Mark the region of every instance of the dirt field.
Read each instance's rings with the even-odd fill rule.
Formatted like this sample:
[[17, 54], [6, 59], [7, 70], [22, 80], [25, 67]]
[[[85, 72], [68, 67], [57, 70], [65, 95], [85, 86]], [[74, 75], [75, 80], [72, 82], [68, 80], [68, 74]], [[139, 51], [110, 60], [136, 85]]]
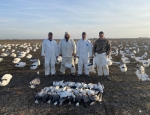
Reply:
[[[135, 63], [127, 64], [128, 70], [125, 74], [121, 72], [119, 67], [114, 65], [110, 66], [110, 76], [112, 79], [112, 81], [107, 81], [104, 77], [100, 78], [94, 76], [96, 75], [91, 75], [91, 77], [82, 76], [80, 77], [74, 77], [69, 75], [70, 69], [66, 71], [67, 75], [63, 76], [59, 76], [59, 71], [60, 65], [56, 65], [57, 73], [56, 77], [49, 76], [48, 78], [44, 78], [44, 60], [41, 56], [41, 48], [35, 52], [31, 51], [30, 53], [36, 58], [40, 59], [41, 63], [37, 70], [31, 70], [30, 68], [31, 62], [26, 58], [21, 59], [28, 64], [23, 68], [16, 68], [12, 62], [13, 58], [9, 56], [4, 58], [4, 61], [0, 63], [0, 76], [2, 77], [4, 74], [9, 73], [13, 75], [13, 77], [8, 85], [4, 87], [0, 87], [0, 115], [150, 115], [150, 81], [139, 81], [135, 73], [136, 69], [137, 69]], [[102, 103], [97, 103], [89, 107], [84, 107], [82, 103], [81, 103], [80, 107], [76, 107], [74, 103], [70, 106], [67, 105], [67, 102], [60, 106], [55, 106], [51, 104], [44, 103], [36, 104], [34, 102], [34, 97], [36, 93], [40, 91], [44, 87], [52, 85], [52, 82], [57, 80], [72, 81], [76, 81], [80, 82], [84, 81], [87, 83], [96, 83], [100, 81], [104, 86], [103, 100]], [[30, 89], [28, 86], [29, 82], [35, 78], [38, 70], [40, 73], [41, 84], [38, 88], [34, 89]], [[42, 42], [42, 40], [28, 40], [23, 41], [15, 40], [5, 40], [1, 41], [0, 40], [0, 44], [17, 43], [31, 43], [31, 45], [36, 43]], [[114, 61], [120, 61], [122, 55], [118, 55], [118, 56], [114, 58]], [[145, 52], [144, 49], [140, 48], [140, 52], [137, 56], [141, 56]], [[150, 67], [146, 68], [146, 72], [150, 77]], [[143, 40], [137, 40], [139, 46]], [[115, 40], [120, 43], [124, 40]], [[130, 46], [130, 42], [134, 40], [128, 40]], [[16, 49], [21, 51], [24, 49]], [[115, 45], [113, 41], [112, 45]], [[2, 52], [0, 48], [0, 53]], [[149, 49], [147, 52], [149, 54]], [[150, 57], [148, 54], [148, 59]]]

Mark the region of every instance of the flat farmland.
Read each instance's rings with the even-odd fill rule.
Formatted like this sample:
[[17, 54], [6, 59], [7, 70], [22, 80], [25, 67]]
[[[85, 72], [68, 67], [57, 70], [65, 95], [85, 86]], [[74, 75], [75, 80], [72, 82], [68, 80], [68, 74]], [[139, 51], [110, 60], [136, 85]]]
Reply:
[[[0, 88], [0, 114], [3, 115], [150, 115], [150, 81], [139, 81], [139, 80], [135, 73], [137, 67], [135, 63], [131, 63], [127, 64], [127, 69], [128, 69], [126, 73], [121, 72], [120, 68], [116, 65], [112, 65], [108, 68], [110, 68], [110, 76], [112, 79], [111, 81], [107, 81], [104, 77], [97, 77], [93, 73], [89, 78], [84, 75], [80, 77], [70, 75], [70, 70], [66, 68], [66, 75], [60, 77], [59, 74], [60, 64], [56, 64], [56, 70], [57, 76], [50, 76], [44, 79], [44, 58], [41, 57], [41, 46], [42, 40], [1, 40], [0, 43], [1, 45], [8, 44], [19, 44], [17, 47], [13, 46], [7, 50], [11, 55], [11, 50], [15, 48], [15, 52], [17, 55], [17, 51], [26, 51], [26, 48], [18, 47], [22, 44], [26, 43], [33, 47], [37, 44], [38, 48], [34, 53], [32, 49], [29, 53], [34, 57], [41, 61], [41, 65], [35, 70], [31, 70], [29, 66], [33, 63], [29, 61], [31, 60], [25, 57], [20, 60], [26, 62], [26, 66], [22, 68], [16, 68], [12, 62], [14, 58], [9, 55], [7, 57], [3, 57], [3, 61], [0, 64], [0, 74], [1, 78], [4, 74], [11, 74], [13, 77], [8, 85]], [[52, 103], [50, 104], [40, 102], [39, 104], [34, 104], [34, 97], [42, 88], [46, 87], [51, 86], [53, 81], [61, 81], [59, 80], [79, 82], [94, 83], [101, 82], [104, 86], [103, 101], [100, 103], [98, 102], [93, 105], [88, 107], [84, 107], [82, 101], [79, 107], [76, 107], [74, 102], [72, 105], [68, 106], [66, 101], [62, 106], [54, 106]], [[150, 39], [111, 39], [112, 47], [116, 46], [120, 51], [119, 46], [122, 42], [123, 46], [123, 51], [125, 47], [133, 47], [133, 42], [139, 46], [140, 52], [134, 55], [138, 56], [142, 56], [146, 51], [148, 55], [145, 59], [150, 59], [150, 50], [145, 50], [143, 46], [145, 45], [149, 46], [148, 42], [150, 42]], [[34, 79], [38, 70], [41, 83], [37, 88], [33, 89], [28, 87], [30, 81]], [[118, 56], [112, 55], [113, 61], [116, 62], [121, 62], [121, 56], [119, 53]], [[150, 77], [150, 67], [146, 67], [145, 71]], [[0, 54], [6, 51], [1, 50], [4, 48], [0, 48]], [[131, 61], [130, 56], [126, 56], [130, 59]], [[130, 50], [132, 53], [133, 49]], [[111, 49], [114, 51], [114, 48]], [[132, 60], [134, 62], [136, 60]], [[59, 42], [59, 40], [56, 41]], [[91, 41], [94, 42], [94, 40]]]

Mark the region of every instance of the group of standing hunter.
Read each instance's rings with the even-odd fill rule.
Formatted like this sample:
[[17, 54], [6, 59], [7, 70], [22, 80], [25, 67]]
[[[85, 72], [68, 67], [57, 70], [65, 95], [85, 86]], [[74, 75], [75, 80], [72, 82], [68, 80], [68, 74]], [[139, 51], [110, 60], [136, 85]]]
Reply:
[[48, 38], [43, 41], [42, 44], [42, 52], [41, 54], [44, 58], [45, 56], [45, 77], [49, 76], [50, 74], [54, 76], [56, 71], [55, 68], [56, 59], [60, 56], [62, 57], [62, 61], [60, 69], [60, 75], [64, 75], [65, 73], [65, 63], [69, 63], [73, 65], [73, 66], [71, 69], [71, 75], [75, 75], [76, 71], [76, 69], [74, 65], [74, 57], [78, 58], [78, 72], [77, 76], [81, 76], [82, 74], [82, 69], [84, 65], [84, 74], [89, 77], [89, 71], [86, 67], [86, 65], [90, 62], [88, 61], [94, 57], [95, 57], [95, 61], [97, 68], [98, 73], [98, 77], [100, 77], [104, 75], [107, 79], [107, 80], [111, 80], [110, 76], [109, 75], [109, 68], [107, 63], [107, 59], [110, 54], [111, 50], [111, 45], [109, 41], [110, 40], [105, 39], [103, 30], [100, 32], [99, 33], [99, 39], [97, 39], [93, 45], [90, 40], [86, 39], [86, 32], [84, 32], [82, 33], [82, 37], [79, 41], [78, 39], [77, 46], [75, 43], [73, 39], [71, 37], [70, 39], [70, 34], [69, 32], [65, 32], [64, 38], [59, 42], [59, 45], [56, 44], [58, 43], [54, 40], [53, 39], [53, 33], [51, 32], [48, 33]]

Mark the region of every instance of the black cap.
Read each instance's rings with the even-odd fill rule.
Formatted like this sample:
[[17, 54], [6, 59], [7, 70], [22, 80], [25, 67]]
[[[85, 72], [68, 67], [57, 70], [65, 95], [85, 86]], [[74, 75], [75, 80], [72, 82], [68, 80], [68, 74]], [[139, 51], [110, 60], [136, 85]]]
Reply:
[[48, 35], [53, 35], [53, 33], [51, 32], [49, 32]]
[[86, 35], [86, 32], [82, 32], [82, 35]]
[[104, 34], [104, 32], [102, 31], [100, 31], [99, 34]]

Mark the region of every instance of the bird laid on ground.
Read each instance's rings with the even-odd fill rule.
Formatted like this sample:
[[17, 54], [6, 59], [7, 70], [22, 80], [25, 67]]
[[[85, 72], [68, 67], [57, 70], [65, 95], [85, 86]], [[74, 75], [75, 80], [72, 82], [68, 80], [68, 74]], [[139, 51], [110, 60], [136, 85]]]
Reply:
[[56, 60], [56, 64], [58, 64], [62, 62], [62, 57], [60, 56], [58, 56]]
[[30, 67], [30, 69], [34, 70], [37, 69], [40, 64], [40, 60], [38, 60], [34, 62]]
[[75, 66], [67, 62], [66, 64], [65, 62], [65, 67], [69, 68], [73, 68]]
[[[85, 107], [92, 105], [96, 102], [101, 102], [102, 100], [102, 95], [104, 87], [101, 83], [98, 82], [97, 84], [91, 83], [85, 84], [87, 83], [81, 82], [73, 82], [69, 81], [65, 82], [63, 80], [61, 81], [55, 81], [53, 82], [53, 86], [47, 87], [46, 87], [36, 94], [35, 99], [35, 103], [38, 103], [40, 99], [41, 100], [44, 102], [51, 103], [51, 102], [55, 105], [62, 105], [66, 100], [68, 103], [68, 105], [71, 105], [71, 102], [75, 102], [76, 104], [74, 105], [79, 106], [83, 99], [84, 105]], [[64, 84], [63, 86], [62, 88], [62, 84]]]
[[29, 87], [32, 88], [36, 88], [39, 84], [40, 86], [40, 83], [39, 72], [37, 72], [37, 77], [31, 81]]
[[13, 59], [12, 63], [16, 63], [15, 64], [19, 62], [20, 62], [21, 59], [19, 58], [14, 58], [14, 61]]
[[4, 61], [3, 60], [3, 58], [0, 58], [0, 62]]
[[32, 58], [32, 56], [33, 55], [29, 54], [25, 57], [28, 59]]
[[126, 64], [122, 64], [119, 66], [121, 71], [124, 72], [128, 71], [127, 70], [127, 68]]
[[36, 62], [37, 60], [37, 58], [30, 58], [31, 63], [32, 62]]
[[139, 79], [139, 80], [144, 81], [150, 81], [150, 80], [149, 76], [145, 73], [145, 70], [143, 66], [140, 66], [136, 71], [135, 73]]
[[15, 52], [14, 54], [13, 52], [10, 56], [15, 58], [16, 56]]
[[121, 59], [124, 64], [130, 63], [130, 62], [129, 58], [128, 58], [123, 55], [122, 55]]
[[149, 67], [149, 63], [148, 60], [143, 60], [143, 62], [142, 63], [144, 68]]
[[18, 68], [26, 66], [26, 63], [24, 62], [19, 62], [14, 66], [16, 67], [20, 67]]
[[6, 74], [1, 78], [0, 85], [1, 86], [5, 86], [9, 83], [12, 78], [12, 75], [10, 74]]

